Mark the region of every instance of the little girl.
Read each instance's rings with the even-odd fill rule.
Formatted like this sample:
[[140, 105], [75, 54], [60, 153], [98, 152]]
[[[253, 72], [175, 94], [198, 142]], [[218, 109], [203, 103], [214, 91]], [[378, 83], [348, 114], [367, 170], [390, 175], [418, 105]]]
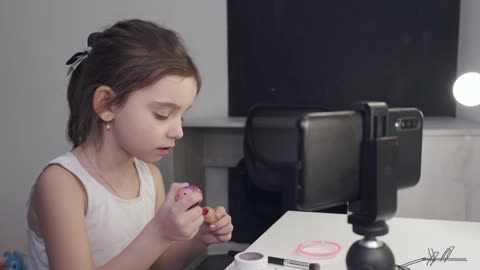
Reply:
[[215, 209], [218, 221], [208, 225], [204, 222], [201, 206], [189, 207], [202, 200], [201, 194], [195, 192], [176, 201], [174, 197], [188, 183], [173, 183], [166, 195], [161, 173], [154, 163], [170, 153], [178, 139], [182, 138], [182, 116], [192, 105], [201, 85], [199, 72], [178, 36], [174, 32], [142, 20], [129, 20], [119, 22], [102, 32], [91, 34], [88, 38], [88, 49], [74, 55], [68, 60], [70, 78], [67, 95], [70, 112], [68, 124], [68, 137], [74, 149], [48, 163], [33, 187], [27, 207], [27, 219], [30, 269], [34, 270], [149, 269], [183, 269], [209, 245], [229, 241], [233, 228], [230, 217], [222, 206]]

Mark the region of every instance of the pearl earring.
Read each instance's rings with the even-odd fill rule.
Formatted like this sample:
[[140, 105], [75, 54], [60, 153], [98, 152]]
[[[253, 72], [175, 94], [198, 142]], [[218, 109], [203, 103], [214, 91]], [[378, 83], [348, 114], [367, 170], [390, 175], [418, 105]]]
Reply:
[[111, 125], [108, 123], [105, 124], [105, 129], [108, 130], [112, 129], [111, 128]]

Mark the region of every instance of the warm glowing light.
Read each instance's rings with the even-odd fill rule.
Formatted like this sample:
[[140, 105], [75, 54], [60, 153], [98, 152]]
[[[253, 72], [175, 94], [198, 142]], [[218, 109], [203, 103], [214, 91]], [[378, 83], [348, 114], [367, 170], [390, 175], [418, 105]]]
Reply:
[[456, 100], [461, 104], [465, 106], [476, 106], [480, 104], [480, 74], [475, 72], [469, 72], [471, 73], [466, 73], [460, 76], [455, 82], [453, 86], [453, 94]]

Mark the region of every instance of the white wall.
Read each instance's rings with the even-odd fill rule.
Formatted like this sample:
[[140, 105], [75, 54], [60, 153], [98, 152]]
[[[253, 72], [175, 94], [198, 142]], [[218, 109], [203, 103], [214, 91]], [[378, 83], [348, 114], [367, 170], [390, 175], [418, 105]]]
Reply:
[[66, 141], [65, 132], [68, 111], [66, 103], [66, 60], [74, 53], [85, 48], [88, 34], [111, 24], [118, 20], [136, 17], [151, 20], [176, 30], [183, 38], [203, 76], [204, 82], [202, 91], [190, 114], [201, 116], [227, 115], [226, 1], [205, 0], [199, 1], [165, 0], [139, 0], [135, 1], [105, 0], [100, 1], [88, 0], [79, 1], [69, 0], [1, 0], [0, 5], [0, 188], [0, 250], [18, 248], [22, 249], [26, 246], [23, 225], [25, 203], [30, 188], [42, 167], [47, 161], [68, 150], [69, 146]]
[[[84, 48], [88, 34], [121, 19], [137, 17], [152, 20], [178, 31], [184, 39], [200, 69], [204, 79], [204, 87], [190, 115], [201, 116], [227, 116], [227, 67], [226, 0], [142, 0], [132, 1], [120, 0], [84, 1], [64, 0], [1, 0], [0, 5], [0, 190], [0, 252], [5, 248], [22, 248], [26, 246], [23, 227], [24, 205], [31, 186], [44, 163], [69, 149], [65, 139], [67, 112], [65, 97], [67, 67], [63, 64], [75, 52]], [[476, 29], [480, 22], [477, 14], [480, 10], [480, 0], [462, 0], [458, 65], [459, 74], [468, 71], [480, 71], [480, 34]], [[458, 116], [480, 122], [480, 108], [469, 109], [458, 107]]]
[[[480, 72], [480, 34], [478, 27], [480, 24], [480, 20], [478, 13], [480, 10], [480, 1], [476, 0], [461, 0], [459, 36], [458, 58], [457, 67], [457, 74], [460, 75], [467, 72]], [[459, 118], [472, 120], [480, 123], [480, 106], [474, 107], [466, 107], [457, 103], [457, 117]]]

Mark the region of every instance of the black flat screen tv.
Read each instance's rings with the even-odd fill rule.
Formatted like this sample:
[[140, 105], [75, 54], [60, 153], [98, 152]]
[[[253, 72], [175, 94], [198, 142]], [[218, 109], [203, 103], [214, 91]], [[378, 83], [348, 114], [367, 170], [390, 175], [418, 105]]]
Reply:
[[350, 110], [355, 101], [384, 101], [391, 107], [415, 107], [421, 110], [425, 116], [455, 116], [455, 103], [451, 90], [456, 75], [460, 0], [344, 1], [300, 0], [228, 0], [227, 7], [228, 37], [229, 116], [245, 116], [249, 108], [254, 104], [312, 104], [324, 106], [332, 110]]

